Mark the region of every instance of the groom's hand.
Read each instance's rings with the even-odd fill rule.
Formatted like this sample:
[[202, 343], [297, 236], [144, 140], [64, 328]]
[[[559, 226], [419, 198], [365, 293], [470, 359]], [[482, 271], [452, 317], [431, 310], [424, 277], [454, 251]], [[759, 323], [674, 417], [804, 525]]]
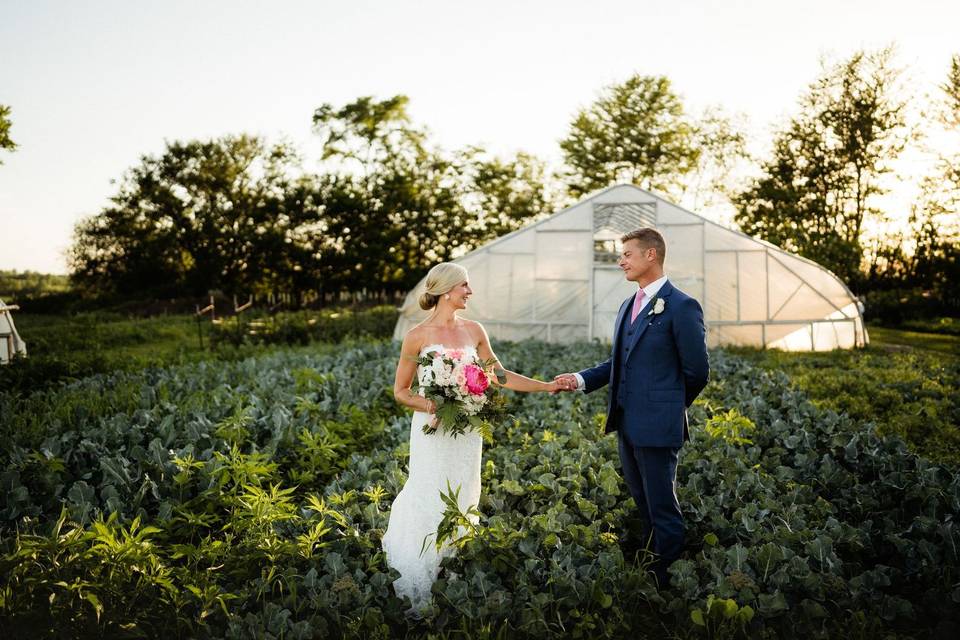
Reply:
[[555, 376], [554, 381], [558, 383], [561, 391], [574, 391], [577, 389], [578, 385], [577, 381], [574, 375], [570, 373], [566, 373]]

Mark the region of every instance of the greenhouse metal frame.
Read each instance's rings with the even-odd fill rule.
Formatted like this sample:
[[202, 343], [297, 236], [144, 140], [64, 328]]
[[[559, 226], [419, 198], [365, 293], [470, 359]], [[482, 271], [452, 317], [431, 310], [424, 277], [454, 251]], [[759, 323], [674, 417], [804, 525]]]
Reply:
[[[667, 244], [665, 273], [674, 285], [698, 300], [703, 306], [709, 346], [740, 345], [802, 351], [860, 347], [868, 343], [860, 303], [841, 280], [817, 263], [716, 223], [632, 185], [617, 185], [596, 193], [544, 219], [492, 241], [454, 261], [468, 268], [473, 295], [463, 316], [483, 322], [492, 338], [507, 340], [540, 339], [555, 342], [612, 338], [614, 322], [621, 303], [636, 291], [636, 285], [625, 280], [616, 263], [622, 234], [647, 225], [663, 233]], [[394, 335], [397, 340], [427, 315], [416, 302], [424, 284], [422, 280], [405, 298]]]

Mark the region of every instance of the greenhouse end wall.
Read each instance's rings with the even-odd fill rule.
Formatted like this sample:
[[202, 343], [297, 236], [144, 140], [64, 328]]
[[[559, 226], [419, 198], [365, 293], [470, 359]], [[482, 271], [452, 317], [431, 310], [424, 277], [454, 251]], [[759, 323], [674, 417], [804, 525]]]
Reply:
[[[868, 341], [859, 303], [842, 281], [818, 264], [712, 222], [632, 185], [617, 185], [593, 195], [549, 217], [493, 241], [456, 260], [468, 269], [473, 296], [462, 316], [482, 322], [493, 339], [506, 340], [540, 339], [557, 343], [596, 339], [610, 342], [619, 305], [636, 291], [636, 284], [626, 281], [616, 264], [619, 236], [641, 226], [653, 226], [663, 234], [667, 244], [665, 272], [675, 286], [698, 300], [703, 306], [709, 346], [738, 345], [809, 351], [864, 346]], [[393, 336], [398, 339], [428, 315], [416, 303], [424, 281], [406, 296]]]

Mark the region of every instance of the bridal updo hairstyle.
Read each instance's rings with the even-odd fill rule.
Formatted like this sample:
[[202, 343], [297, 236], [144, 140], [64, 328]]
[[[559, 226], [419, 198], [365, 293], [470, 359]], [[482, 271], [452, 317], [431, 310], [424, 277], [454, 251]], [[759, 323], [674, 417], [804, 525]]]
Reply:
[[418, 300], [420, 307], [425, 310], [433, 309], [437, 305], [439, 298], [459, 284], [468, 280], [467, 270], [460, 265], [449, 262], [445, 262], [436, 265], [430, 269], [427, 275], [424, 291], [420, 296]]

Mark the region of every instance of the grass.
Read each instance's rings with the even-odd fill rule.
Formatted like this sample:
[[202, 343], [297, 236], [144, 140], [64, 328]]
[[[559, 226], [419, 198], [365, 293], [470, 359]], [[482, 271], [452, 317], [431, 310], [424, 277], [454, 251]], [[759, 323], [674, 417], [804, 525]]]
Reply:
[[955, 357], [960, 357], [960, 336], [943, 333], [933, 333], [910, 330], [904, 330], [873, 326], [869, 326], [868, 333], [872, 346], [884, 348], [900, 348], [907, 347], [921, 350], [938, 352]]
[[[27, 344], [29, 354], [46, 357], [56, 355], [65, 356], [80, 350], [95, 349], [108, 359], [151, 364], [176, 360], [192, 352], [199, 352], [196, 321], [190, 315], [175, 315], [146, 318], [132, 318], [110, 313], [88, 313], [66, 316], [18, 314], [14, 316], [18, 331]], [[204, 326], [205, 345], [210, 326]]]
[[204, 350], [199, 349], [196, 320], [191, 315], [173, 315], [148, 318], [133, 318], [111, 313], [98, 312], [59, 316], [23, 314], [16, 313], [14, 319], [21, 338], [26, 341], [28, 357], [0, 368], [0, 388], [27, 393], [91, 375], [119, 370], [132, 370], [213, 359], [229, 359], [254, 351], [249, 347], [219, 346], [215, 351], [209, 348], [209, 322], [204, 327]]
[[143, 318], [108, 312], [81, 313], [72, 315], [16, 314], [14, 319], [20, 335], [27, 343], [28, 358], [0, 368], [0, 389], [10, 389], [24, 393], [54, 386], [64, 381], [117, 370], [127, 371], [207, 360], [230, 360], [262, 352], [267, 344], [305, 345], [318, 342], [339, 342], [347, 338], [365, 336], [388, 339], [396, 322], [396, 309], [384, 306], [359, 311], [331, 308], [320, 311], [305, 311], [284, 313], [271, 317], [245, 315], [237, 333], [235, 319], [229, 318], [215, 328], [206, 318], [202, 324], [203, 346], [201, 350], [196, 319], [192, 314], [165, 315]]

